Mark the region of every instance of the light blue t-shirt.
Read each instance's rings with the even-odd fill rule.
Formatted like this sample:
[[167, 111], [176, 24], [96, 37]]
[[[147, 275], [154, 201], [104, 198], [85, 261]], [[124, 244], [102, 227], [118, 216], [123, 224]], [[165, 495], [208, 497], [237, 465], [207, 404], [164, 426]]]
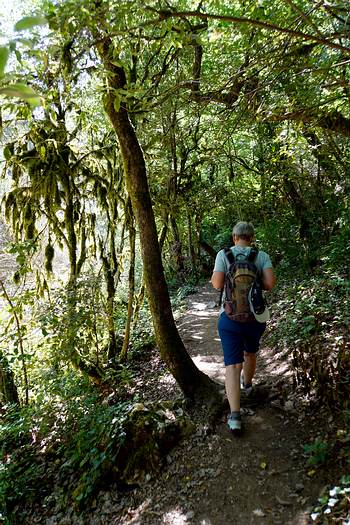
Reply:
[[[225, 250], [220, 250], [217, 255], [215, 262], [214, 271], [222, 272], [226, 273], [228, 270], [230, 264], [225, 254]], [[259, 250], [255, 263], [259, 272], [269, 268], [273, 268], [271, 260], [269, 256], [266, 252]], [[230, 248], [234, 256], [239, 260], [240, 256], [244, 260], [249, 254], [251, 250], [251, 246], [244, 247], [238, 246], [234, 246]]]

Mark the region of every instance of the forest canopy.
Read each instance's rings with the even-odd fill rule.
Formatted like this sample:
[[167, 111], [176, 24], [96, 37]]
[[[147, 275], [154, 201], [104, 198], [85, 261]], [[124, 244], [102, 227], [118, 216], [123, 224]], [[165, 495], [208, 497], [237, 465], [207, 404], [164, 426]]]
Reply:
[[[55, 416], [49, 404], [72, 401], [70, 419], [71, 428], [86, 404], [84, 424], [98, 426], [94, 418], [118, 419], [116, 434], [123, 436], [122, 425], [138, 392], [127, 403], [133, 363], [154, 346], [188, 402], [209, 407], [220, 404], [220, 387], [193, 363], [180, 336], [174, 318], [184, 296], [210, 275], [217, 251], [230, 244], [232, 227], [239, 219], [254, 222], [257, 244], [270, 254], [280, 281], [276, 301], [281, 319], [274, 333], [275, 340], [292, 348], [295, 385], [334, 406], [348, 409], [349, 343], [346, 333], [349, 321], [350, 189], [350, 26], [348, 1], [279, 0], [177, 1], [70, 0], [60, 1], [31, 1], [22, 5], [11, 34], [1, 34], [0, 60], [1, 162], [1, 284], [2, 304], [0, 351], [0, 403], [11, 407], [5, 450], [14, 451], [19, 433], [17, 411], [23, 410], [27, 436], [33, 417], [42, 436]], [[101, 457], [88, 460], [95, 465], [91, 480], [81, 476], [74, 499], [87, 502], [100, 478]], [[114, 406], [104, 409], [100, 398], [118, 390]], [[80, 438], [89, 451], [102, 436], [102, 427], [90, 441]], [[317, 350], [313, 362], [309, 361], [311, 346]], [[69, 458], [79, 464], [80, 456]], [[331, 352], [325, 352], [331, 338]]]

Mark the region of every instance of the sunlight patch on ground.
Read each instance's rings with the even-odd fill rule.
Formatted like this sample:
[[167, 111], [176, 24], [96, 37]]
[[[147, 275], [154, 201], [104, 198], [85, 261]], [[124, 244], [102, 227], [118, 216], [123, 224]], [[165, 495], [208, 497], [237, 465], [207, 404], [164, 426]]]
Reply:
[[216, 316], [216, 312], [211, 312], [199, 310], [195, 310], [190, 312], [191, 314], [202, 319], [207, 319], [211, 317], [215, 314]]
[[208, 362], [208, 357], [199, 355], [192, 357], [192, 358], [196, 366], [203, 372], [213, 378], [224, 381], [224, 365], [221, 356], [219, 361], [214, 361], [215, 357], [211, 356]]
[[192, 358], [195, 363], [197, 364], [204, 363], [202, 364], [216, 365], [218, 364], [223, 365], [223, 357], [220, 355], [209, 355], [197, 354], [199, 355], [194, 355]]
[[171, 374], [167, 374], [160, 378], [159, 378], [158, 382], [161, 384], [168, 384], [166, 385], [174, 384], [176, 383], [175, 379]]
[[190, 519], [193, 518], [193, 513], [188, 513], [184, 514], [184, 513], [181, 509], [177, 508], [170, 511], [163, 515], [161, 524], [166, 525], [183, 525], [188, 524]]
[[260, 359], [262, 360], [263, 364], [264, 373], [273, 376], [286, 377], [292, 374], [290, 363], [292, 356], [290, 351], [283, 351], [277, 358], [277, 353], [271, 348], [266, 346], [261, 349], [260, 354]]
[[207, 309], [207, 303], [199, 302], [193, 302], [192, 304], [192, 308], [196, 310], [203, 310]]

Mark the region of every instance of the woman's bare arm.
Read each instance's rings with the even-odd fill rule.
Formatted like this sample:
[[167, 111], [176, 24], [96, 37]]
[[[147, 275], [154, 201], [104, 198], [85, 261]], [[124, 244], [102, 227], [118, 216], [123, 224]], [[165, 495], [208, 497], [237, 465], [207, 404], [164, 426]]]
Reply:
[[220, 290], [222, 290], [224, 287], [225, 272], [214, 271], [212, 275], [211, 282], [214, 288]]
[[265, 290], [272, 290], [276, 283], [276, 277], [273, 268], [268, 268], [263, 270], [262, 275], [262, 280], [263, 286]]

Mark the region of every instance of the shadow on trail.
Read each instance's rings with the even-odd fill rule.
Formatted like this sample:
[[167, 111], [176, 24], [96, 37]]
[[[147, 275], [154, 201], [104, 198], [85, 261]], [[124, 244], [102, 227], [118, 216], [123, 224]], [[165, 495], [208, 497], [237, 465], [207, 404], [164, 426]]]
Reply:
[[[275, 406], [268, 400], [253, 407], [250, 415], [243, 418], [244, 431], [241, 437], [236, 437], [228, 432], [225, 414], [213, 430], [203, 414], [196, 419], [196, 431], [168, 454], [165, 468], [145, 486], [122, 520], [111, 522], [120, 525], [304, 525], [309, 523], [309, 510], [317, 500], [321, 487], [325, 484], [320, 475], [315, 479], [308, 475], [303, 454], [303, 447], [308, 437], [307, 417], [293, 409], [285, 410], [275, 398]], [[219, 296], [209, 283], [197, 293], [188, 297], [189, 309], [177, 322], [180, 333], [187, 348], [194, 361], [201, 370], [217, 381], [224, 383], [224, 366], [217, 326], [219, 311], [215, 304]], [[267, 384], [268, 391], [277, 383], [286, 382], [290, 373], [286, 356], [264, 346], [263, 341], [258, 361], [257, 383]]]
[[[270, 401], [254, 406], [253, 415], [244, 417], [244, 431], [241, 437], [232, 436], [227, 430], [225, 416], [214, 432], [204, 441], [198, 440], [196, 450], [187, 466], [183, 465], [184, 475], [190, 476], [196, 491], [186, 490], [187, 497], [181, 517], [181, 505], [177, 507], [178, 518], [169, 522], [164, 514], [161, 523], [194, 523], [202, 525], [245, 524], [288, 524], [299, 525], [309, 523], [307, 508], [315, 501], [324, 482], [320, 479], [314, 480], [308, 475], [303, 454], [303, 447], [308, 437], [304, 419], [291, 407], [287, 410], [276, 400], [274, 407]], [[219, 294], [208, 284], [198, 293], [188, 297], [189, 309], [177, 324], [185, 344], [197, 367], [217, 381], [224, 383], [224, 367], [220, 341], [217, 331], [219, 310], [215, 305]], [[265, 346], [263, 338], [258, 358], [256, 383], [266, 385], [268, 390], [276, 385], [289, 384], [291, 375], [288, 357]], [[186, 510], [193, 509], [195, 519], [186, 519]], [[208, 473], [196, 486], [198, 474], [204, 470]]]
[[[188, 297], [189, 308], [185, 314], [178, 322], [178, 328], [187, 349], [198, 368], [219, 382], [224, 383], [225, 370], [224, 366], [220, 340], [217, 330], [217, 323], [219, 315], [219, 308], [214, 305], [218, 301], [219, 293], [212, 288], [211, 284], [207, 284], [199, 293], [192, 295]], [[264, 381], [273, 383], [280, 380], [284, 376], [290, 375], [288, 364], [288, 360], [281, 354], [277, 360], [273, 349], [264, 346], [264, 336], [258, 356], [258, 364], [256, 378], [257, 383]]]

